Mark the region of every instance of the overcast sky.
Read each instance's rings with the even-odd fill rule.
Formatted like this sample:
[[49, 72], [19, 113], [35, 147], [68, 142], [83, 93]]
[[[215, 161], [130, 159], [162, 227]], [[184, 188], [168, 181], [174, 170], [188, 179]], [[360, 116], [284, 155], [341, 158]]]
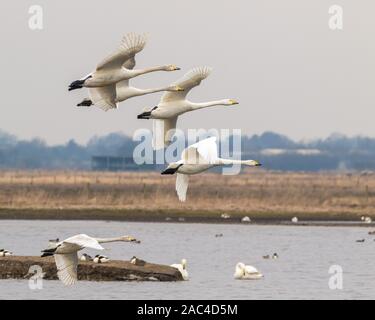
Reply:
[[[80, 0], [48, 1], [3, 0], [0, 19], [1, 51], [1, 91], [0, 128], [23, 138], [42, 137], [50, 144], [63, 143], [72, 138], [84, 144], [91, 136], [120, 131], [130, 135], [138, 128], [151, 127], [150, 121], [135, 119], [144, 107], [157, 105], [161, 93], [130, 100], [121, 104], [119, 109], [106, 112], [96, 108], [75, 108], [76, 104], [86, 96], [85, 90], [67, 91], [68, 84], [92, 71], [98, 62], [117, 47], [123, 34], [132, 31], [150, 33], [148, 45], [137, 57], [137, 67], [144, 67], [172, 63], [182, 67], [182, 71], [171, 73], [157, 73], [134, 79], [132, 84], [142, 87], [159, 86], [172, 82], [192, 67], [206, 65], [214, 68], [209, 78], [189, 96], [195, 102], [233, 97], [241, 103], [235, 107], [220, 107], [189, 113], [179, 119], [180, 128], [241, 128], [244, 134], [257, 134], [270, 130], [285, 134], [295, 139], [309, 139], [327, 136], [335, 131], [349, 135], [366, 135], [375, 137], [375, 16], [375, 1], [313, 0], [259, 0], [203, 1], [147, 0], [125, 1]], [[334, 31], [328, 27], [328, 9], [335, 3], [344, 8], [344, 30]], [[44, 30], [30, 31], [28, 24], [30, 5], [40, 4], [44, 10]]]

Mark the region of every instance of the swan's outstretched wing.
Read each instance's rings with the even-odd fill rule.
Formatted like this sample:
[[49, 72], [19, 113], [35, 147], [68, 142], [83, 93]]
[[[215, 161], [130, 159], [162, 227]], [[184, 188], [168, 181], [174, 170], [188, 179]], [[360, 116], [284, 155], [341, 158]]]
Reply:
[[154, 150], [157, 150], [162, 149], [168, 146], [171, 142], [176, 129], [177, 117], [173, 117], [175, 118], [163, 119], [153, 119], [153, 146]]
[[146, 35], [138, 35], [134, 33], [129, 33], [123, 37], [122, 42], [118, 50], [107, 57], [101, 62], [97, 66], [96, 71], [110, 70], [119, 69], [123, 66], [126, 61], [134, 57], [138, 52], [142, 51], [145, 46], [146, 42]]
[[[123, 64], [123, 67], [130, 70], [134, 69], [135, 65], [136, 65], [136, 61], [134, 57], [133, 57], [129, 59]], [[116, 90], [122, 88], [127, 87], [125, 88], [129, 87], [129, 80], [123, 80], [121, 81], [116, 83]]]
[[84, 234], [80, 234], [67, 239], [63, 241], [63, 242], [77, 245], [82, 248], [90, 248], [100, 250], [104, 250], [104, 249], [95, 238], [90, 237]]
[[189, 176], [184, 174], [177, 173], [176, 182], [176, 189], [178, 197], [181, 202], [185, 202], [186, 200], [187, 189], [188, 189]]
[[56, 264], [57, 269], [57, 273], [59, 280], [63, 282], [63, 284], [67, 286], [72, 285], [77, 282], [77, 274], [78, 256], [76, 252], [75, 253], [67, 254], [55, 254], [54, 256]]
[[111, 84], [111, 85], [100, 87], [89, 88], [89, 95], [91, 100], [93, 104], [105, 111], [107, 111], [111, 109], [115, 109], [119, 106], [118, 105], [116, 101], [116, 84]]
[[168, 102], [185, 99], [190, 90], [200, 84], [202, 80], [208, 77], [212, 69], [208, 67], [199, 67], [191, 70], [187, 73], [179, 80], [172, 84], [181, 87], [185, 90], [183, 91], [171, 92], [167, 92], [161, 97], [161, 102]]
[[182, 153], [182, 158], [185, 163], [204, 164], [208, 163], [209, 164], [213, 164], [217, 160], [218, 156], [216, 141], [216, 137], [211, 137], [206, 139], [205, 139], [194, 144], [185, 149]]

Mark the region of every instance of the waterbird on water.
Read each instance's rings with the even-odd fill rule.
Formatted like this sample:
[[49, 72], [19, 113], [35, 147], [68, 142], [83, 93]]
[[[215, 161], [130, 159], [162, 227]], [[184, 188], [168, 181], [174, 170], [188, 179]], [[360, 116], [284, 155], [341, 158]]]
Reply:
[[245, 263], [240, 262], [238, 263], [237, 264], [235, 270], [234, 278], [240, 280], [254, 280], [261, 279], [263, 276], [255, 267], [248, 265], [243, 264]]
[[298, 223], [298, 217], [293, 217], [291, 220], [292, 223]]
[[183, 150], [180, 161], [170, 163], [166, 169], [160, 174], [165, 175], [172, 175], [177, 173], [176, 184], [176, 189], [179, 200], [183, 202], [186, 201], [186, 197], [189, 179], [189, 175], [197, 174], [217, 166], [230, 165], [244, 165], [253, 167], [262, 165], [258, 161], [252, 160], [236, 160], [219, 158], [217, 150], [216, 137], [210, 137], [192, 145]]
[[94, 238], [84, 234], [79, 234], [66, 239], [60, 242], [56, 243], [54, 247], [46, 249], [42, 251], [42, 257], [53, 256], [56, 264], [58, 277], [64, 285], [72, 285], [77, 282], [78, 251], [79, 251], [85, 248], [89, 248], [99, 250], [105, 250], [100, 244], [102, 243], [117, 242], [136, 242], [136, 239], [130, 236], [125, 236], [114, 238]]
[[278, 254], [276, 253], [275, 252], [272, 256], [268, 255], [263, 256], [263, 259], [270, 259], [271, 258], [275, 260], [279, 258]]

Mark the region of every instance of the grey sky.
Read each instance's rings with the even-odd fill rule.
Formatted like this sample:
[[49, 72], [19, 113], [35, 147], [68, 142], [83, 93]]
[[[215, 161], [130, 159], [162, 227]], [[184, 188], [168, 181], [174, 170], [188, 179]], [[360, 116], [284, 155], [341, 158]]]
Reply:
[[[74, 106], [86, 96], [85, 90], [67, 91], [68, 84], [90, 72], [100, 60], [117, 47], [123, 34], [132, 31], [150, 33], [150, 39], [145, 49], [137, 58], [138, 67], [175, 63], [184, 69], [178, 72], [153, 74], [135, 79], [133, 83], [139, 87], [158, 86], [172, 82], [193, 66], [208, 65], [214, 69], [210, 77], [189, 95], [192, 101], [202, 101], [233, 97], [241, 102], [238, 107], [218, 107], [186, 114], [179, 119], [179, 128], [241, 128], [245, 134], [261, 133], [269, 129], [297, 139], [324, 137], [334, 132], [375, 136], [375, 92], [374, 88], [375, 54], [375, 1], [280, 0], [266, 1], [233, 0], [229, 1], [191, 0], [183, 2], [168, 0], [107, 1], [91, 0], [41, 1], [3, 0], [0, 20], [1, 48], [1, 87], [0, 128], [24, 138], [41, 137], [51, 144], [62, 143], [71, 138], [84, 143], [90, 137], [120, 130], [131, 135], [136, 128], [151, 127], [151, 121], [137, 120], [136, 116], [144, 107], [156, 105], [161, 94], [132, 99], [121, 104], [119, 109], [105, 113], [98, 108], [79, 109]], [[344, 31], [333, 31], [328, 28], [328, 7], [334, 4], [342, 5], [344, 10]], [[40, 4], [44, 9], [44, 31], [31, 31], [28, 27], [29, 5]]]

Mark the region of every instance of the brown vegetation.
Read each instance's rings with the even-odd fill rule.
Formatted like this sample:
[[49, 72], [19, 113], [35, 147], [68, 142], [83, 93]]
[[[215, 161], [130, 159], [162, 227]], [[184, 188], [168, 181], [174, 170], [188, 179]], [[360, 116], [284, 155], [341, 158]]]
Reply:
[[96, 172], [4, 171], [0, 172], [0, 209], [2, 213], [20, 209], [30, 209], [42, 211], [55, 210], [67, 211], [72, 210], [76, 212], [90, 210], [98, 212], [109, 212], [113, 215], [140, 214], [169, 216], [174, 214], [195, 215], [219, 215], [224, 212], [239, 216], [247, 213], [259, 218], [278, 218], [296, 215], [319, 219], [340, 217], [350, 219], [362, 215], [372, 215], [375, 204], [375, 174], [291, 173], [270, 172], [254, 169], [237, 176], [225, 176], [214, 173], [207, 173], [191, 177], [186, 203], [179, 202], [174, 190], [175, 176], [162, 176], [156, 172], [128, 172], [124, 173]]

